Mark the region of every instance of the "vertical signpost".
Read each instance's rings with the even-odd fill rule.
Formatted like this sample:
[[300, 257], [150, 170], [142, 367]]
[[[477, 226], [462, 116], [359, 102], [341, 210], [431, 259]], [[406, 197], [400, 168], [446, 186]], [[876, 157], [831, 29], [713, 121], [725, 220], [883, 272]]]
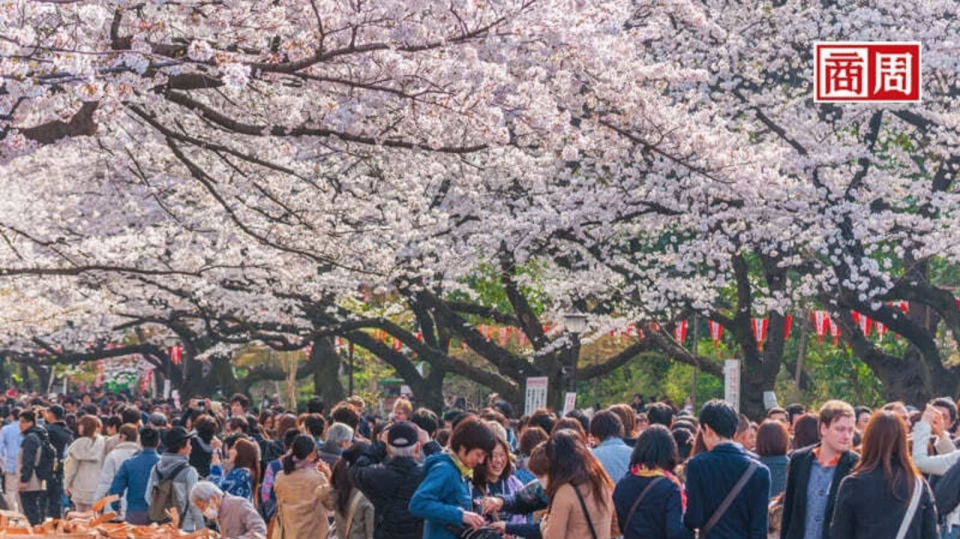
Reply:
[[575, 392], [568, 392], [565, 394], [565, 398], [564, 405], [562, 415], [564, 416], [571, 411], [575, 409], [577, 393]]
[[525, 415], [532, 415], [535, 410], [546, 407], [548, 386], [549, 381], [548, 377], [528, 377], [526, 381], [525, 406]]
[[724, 367], [724, 399], [728, 402], [739, 412], [740, 398], [740, 360], [734, 359], [725, 360]]

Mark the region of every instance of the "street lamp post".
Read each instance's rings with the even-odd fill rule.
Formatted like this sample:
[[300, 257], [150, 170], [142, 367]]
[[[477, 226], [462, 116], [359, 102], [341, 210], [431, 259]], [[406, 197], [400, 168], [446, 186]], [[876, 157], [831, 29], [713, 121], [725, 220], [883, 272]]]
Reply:
[[564, 315], [564, 325], [567, 331], [571, 333], [572, 341], [571, 353], [570, 388], [570, 392], [576, 392], [577, 371], [577, 367], [579, 355], [580, 335], [587, 329], [587, 316], [579, 313], [568, 313]]

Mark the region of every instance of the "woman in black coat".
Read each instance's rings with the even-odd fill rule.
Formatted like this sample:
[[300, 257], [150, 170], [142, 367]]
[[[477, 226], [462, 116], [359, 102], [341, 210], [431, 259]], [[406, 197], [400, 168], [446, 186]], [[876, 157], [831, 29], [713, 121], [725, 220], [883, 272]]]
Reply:
[[[631, 456], [630, 470], [618, 483], [613, 494], [613, 498], [619, 525], [625, 539], [692, 539], [694, 534], [683, 525], [682, 487], [673, 472], [679, 461], [678, 449], [672, 433], [661, 425], [654, 425], [643, 431], [637, 441]], [[646, 493], [635, 510], [631, 511], [645, 490]]]
[[907, 432], [903, 420], [893, 412], [877, 411], [871, 418], [864, 433], [862, 457], [853, 472], [842, 481], [839, 487], [830, 532], [831, 539], [895, 539], [906, 516], [913, 496], [918, 492], [919, 500], [915, 512], [909, 522], [904, 539], [935, 539], [939, 537], [935, 502], [929, 487], [912, 463], [907, 447]]

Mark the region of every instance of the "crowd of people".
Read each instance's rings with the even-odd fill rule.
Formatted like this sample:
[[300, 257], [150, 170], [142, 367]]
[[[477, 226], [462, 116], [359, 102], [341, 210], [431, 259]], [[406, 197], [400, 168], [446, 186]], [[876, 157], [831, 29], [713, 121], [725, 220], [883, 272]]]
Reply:
[[314, 396], [300, 411], [274, 406], [253, 408], [248, 397], [238, 394], [223, 403], [197, 396], [180, 409], [167, 402], [88, 394], [76, 396], [8, 398], [0, 410], [5, 423], [0, 432], [0, 456], [6, 509], [22, 512], [34, 524], [64, 516], [65, 511], [88, 512], [99, 498], [119, 495], [112, 507], [118, 519], [137, 525], [175, 521], [186, 532], [213, 527], [226, 539], [491, 539], [513, 537], [532, 539], [736, 539], [956, 539], [960, 533], [960, 443], [956, 402], [938, 398], [917, 411], [897, 401], [874, 410], [831, 399], [812, 413], [800, 404], [769, 409], [758, 424], [721, 400], [709, 400], [695, 415], [690, 402], [679, 411], [669, 402], [619, 404], [585, 413], [576, 409], [561, 417], [544, 408], [517, 419], [510, 404], [493, 397], [486, 408], [473, 410], [450, 406], [438, 413], [398, 399], [386, 418], [367, 414], [367, 403], [355, 395], [327, 410], [322, 399]]

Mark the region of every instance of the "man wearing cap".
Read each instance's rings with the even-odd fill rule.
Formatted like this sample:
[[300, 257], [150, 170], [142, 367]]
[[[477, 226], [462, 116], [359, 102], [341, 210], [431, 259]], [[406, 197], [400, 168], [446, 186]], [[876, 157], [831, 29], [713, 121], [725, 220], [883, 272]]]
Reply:
[[197, 507], [189, 503], [189, 493], [199, 480], [199, 476], [196, 470], [189, 465], [189, 456], [192, 448], [190, 436], [187, 430], [182, 427], [175, 427], [168, 430], [164, 438], [165, 451], [151, 473], [145, 491], [148, 505], [153, 490], [153, 486], [161, 481], [160, 476], [168, 477], [182, 467], [182, 471], [178, 472], [173, 479], [174, 489], [179, 507], [184, 508], [180, 511], [181, 519], [181, 531], [192, 532], [202, 529], [205, 523], [201, 512]]
[[408, 508], [410, 500], [423, 479], [423, 471], [418, 459], [422, 446], [430, 440], [428, 434], [410, 421], [402, 421], [391, 425], [378, 442], [368, 445], [361, 456], [350, 467], [350, 472], [354, 485], [370, 500], [375, 510], [375, 520], [378, 524], [374, 531], [374, 539], [421, 539], [423, 531], [423, 520], [412, 515]]
[[65, 409], [58, 404], [53, 404], [43, 413], [49, 438], [56, 451], [58, 460], [53, 470], [53, 479], [47, 482], [47, 516], [56, 519], [62, 518], [64, 486], [64, 470], [63, 463], [65, 462], [67, 449], [73, 441], [73, 435], [64, 421]]

